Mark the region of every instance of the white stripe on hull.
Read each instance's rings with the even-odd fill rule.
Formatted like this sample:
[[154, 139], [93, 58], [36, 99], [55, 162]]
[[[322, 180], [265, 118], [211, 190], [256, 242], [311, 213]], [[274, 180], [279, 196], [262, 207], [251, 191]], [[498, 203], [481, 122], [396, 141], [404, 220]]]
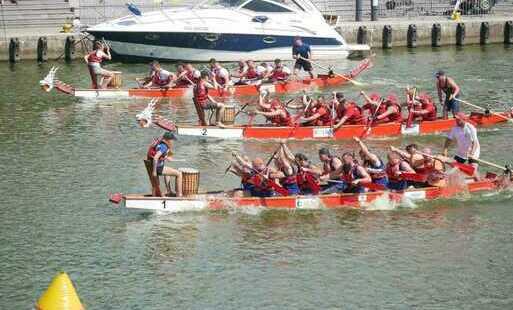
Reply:
[[214, 127], [208, 128], [204, 127], [198, 128], [178, 127], [177, 130], [178, 135], [191, 136], [208, 137], [212, 138], [235, 139], [243, 139], [243, 129], [239, 128], [218, 128]]
[[[215, 50], [201, 49], [181, 48], [131, 43], [110, 41], [113, 50], [118, 54], [126, 56], [154, 58], [172, 60], [182, 60], [204, 62], [208, 62], [212, 57], [219, 61], [236, 61], [242, 59], [251, 59], [257, 61], [271, 61], [277, 58], [284, 60], [292, 60], [291, 47], [283, 48], [276, 48], [264, 49], [251, 52], [221, 51]], [[316, 59], [328, 60], [341, 59], [345, 59], [349, 54], [348, 49], [343, 46], [312, 46], [312, 53]]]
[[99, 99], [103, 98], [108, 99], [123, 98], [127, 98], [130, 96], [129, 95], [128, 91], [124, 90], [98, 90], [100, 91], [92, 90], [75, 90], [74, 95], [75, 97], [82, 98], [92, 99], [96, 98]]
[[207, 208], [208, 204], [206, 200], [175, 200], [153, 199], [127, 199], [124, 204], [125, 208], [130, 210], [149, 211], [159, 211], [173, 213], [179, 212], [194, 211], [198, 211]]

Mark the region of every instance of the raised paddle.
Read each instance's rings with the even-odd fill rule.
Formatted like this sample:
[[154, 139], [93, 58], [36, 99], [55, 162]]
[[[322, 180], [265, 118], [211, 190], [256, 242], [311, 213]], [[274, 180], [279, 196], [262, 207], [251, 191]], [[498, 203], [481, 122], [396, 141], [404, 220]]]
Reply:
[[463, 100], [457, 99], [459, 98], [453, 98], [457, 101], [467, 105], [483, 111], [487, 111], [492, 114], [497, 116], [505, 120], [510, 123], [513, 123], [513, 120], [510, 118], [501, 114], [490, 110], [477, 105], [471, 103]]
[[380, 99], [380, 100], [372, 117], [367, 125], [365, 130], [362, 133], [361, 138], [365, 138], [370, 134], [372, 127], [373, 124], [377, 116], [377, 114], [382, 103], [383, 103], [383, 99]]
[[[333, 72], [336, 76], [342, 77], [342, 78], [356, 86], [360, 86], [361, 87], [366, 86], [366, 84], [356, 81], [339, 73]], [[316, 62], [306, 58], [299, 56], [299, 60], [300, 59], [307, 61], [312, 64], [324, 70], [330, 71], [330, 69]]]
[[429, 154], [418, 151], [415, 151], [419, 154], [426, 157], [436, 160], [438, 160], [451, 166], [452, 167], [457, 169], [467, 175], [472, 176], [475, 174], [475, 167], [469, 164], [460, 163], [456, 161], [453, 161], [443, 160], [439, 158]]

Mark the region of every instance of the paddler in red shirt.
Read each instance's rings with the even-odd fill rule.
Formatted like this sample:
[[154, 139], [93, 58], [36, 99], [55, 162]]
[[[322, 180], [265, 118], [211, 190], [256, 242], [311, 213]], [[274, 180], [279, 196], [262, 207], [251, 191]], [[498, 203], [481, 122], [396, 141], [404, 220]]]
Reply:
[[433, 121], [437, 119], [437, 109], [432, 97], [425, 93], [421, 93], [418, 97], [414, 98], [413, 103], [413, 109], [411, 112], [414, 120], [427, 121]]
[[221, 115], [224, 113], [225, 105], [219, 102], [216, 102], [208, 93], [208, 88], [214, 88], [208, 81], [209, 73], [204, 71], [200, 76], [200, 80], [194, 85], [193, 96], [193, 100], [199, 119], [200, 126], [208, 126], [205, 117], [205, 110], [215, 110], [216, 116], [216, 126], [221, 127], [225, 127], [221, 120]]
[[381, 105], [385, 111], [381, 109], [378, 110], [378, 114], [373, 122], [377, 124], [381, 123], [398, 122], [402, 122], [402, 118], [401, 107], [396, 96], [392, 95], [388, 95], [385, 99]]
[[210, 78], [213, 83], [214, 87], [214, 88], [218, 89], [227, 90], [228, 87], [232, 85], [232, 84], [228, 70], [221, 66], [222, 65], [213, 58], [209, 61], [210, 67]]
[[283, 65], [282, 61], [279, 59], [275, 59], [274, 63], [275, 65], [269, 77], [270, 82], [286, 81], [290, 78], [291, 73], [290, 69]]
[[361, 110], [354, 101], [350, 101], [346, 99], [342, 96], [337, 97], [338, 104], [337, 113], [337, 117], [338, 121], [336, 123], [333, 128], [336, 129], [340, 128], [343, 125], [363, 125], [366, 123]]
[[323, 96], [319, 96], [316, 100], [307, 98], [310, 100], [310, 104], [307, 103], [308, 107], [307, 111], [305, 113], [305, 117], [301, 119], [302, 126], [330, 126], [332, 121], [331, 110], [328, 104]]
[[280, 102], [278, 98], [269, 99], [269, 93], [263, 90], [260, 94], [258, 104], [258, 110], [254, 112], [257, 115], [262, 115], [275, 126], [284, 127], [293, 126], [291, 117], [285, 106]]
[[181, 71], [180, 69], [178, 73], [177, 71], [177, 78], [176, 82], [177, 86], [180, 85], [179, 87], [190, 87], [195, 85], [200, 79], [201, 72], [200, 71], [195, 69], [191, 64], [185, 64], [183, 69], [185, 70]]

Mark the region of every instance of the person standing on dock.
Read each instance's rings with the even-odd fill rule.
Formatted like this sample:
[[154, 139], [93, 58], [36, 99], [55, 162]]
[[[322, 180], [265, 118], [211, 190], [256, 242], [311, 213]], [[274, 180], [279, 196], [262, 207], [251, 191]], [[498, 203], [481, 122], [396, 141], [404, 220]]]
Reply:
[[[113, 72], [106, 70], [101, 67], [101, 63], [105, 60], [110, 60], [112, 59], [109, 46], [104, 46], [101, 42], [97, 41], [94, 44], [94, 48], [92, 52], [83, 57], [86, 62], [91, 76], [92, 84], [92, 89], [105, 89], [110, 82], [114, 76]], [[99, 75], [101, 78], [100, 86], [98, 88], [98, 79]]]
[[311, 79], [315, 78], [314, 77], [312, 65], [310, 61], [312, 57], [311, 52], [310, 45], [303, 43], [302, 38], [296, 37], [292, 49], [292, 53], [293, 57], [296, 61], [294, 67], [294, 75], [297, 77], [300, 70], [303, 69], [309, 73]]
[[460, 93], [460, 87], [456, 84], [454, 80], [446, 75], [444, 71], [441, 70], [436, 73], [436, 86], [440, 103], [443, 107], [443, 115], [444, 119], [448, 119], [448, 112], [451, 111], [454, 118], [459, 111], [459, 104], [457, 99]]
[[479, 159], [480, 153], [480, 144], [477, 135], [477, 130], [468, 120], [467, 116], [462, 112], [455, 113], [456, 126], [452, 128], [447, 137], [444, 146], [443, 155], [447, 157], [449, 148], [452, 143], [456, 141], [456, 154], [453, 159], [459, 163], [463, 163], [467, 162], [475, 167], [475, 173], [473, 177], [477, 182], [480, 178], [477, 170], [478, 166], [477, 163], [474, 159]]

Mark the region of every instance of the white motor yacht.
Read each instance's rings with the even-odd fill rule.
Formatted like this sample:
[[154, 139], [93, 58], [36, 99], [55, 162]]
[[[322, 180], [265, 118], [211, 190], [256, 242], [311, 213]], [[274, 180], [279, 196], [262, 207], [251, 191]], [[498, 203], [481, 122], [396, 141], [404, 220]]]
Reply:
[[[126, 57], [205, 62], [212, 58], [222, 61], [235, 61], [240, 59], [271, 60], [278, 58], [285, 60], [292, 59], [291, 47], [295, 37], [301, 37], [303, 41], [311, 46], [314, 59], [337, 59], [346, 58], [355, 47], [347, 44], [344, 39], [332, 26], [328, 25], [319, 10], [308, 0], [207, 0], [189, 7], [183, 7], [146, 12], [130, 9], [134, 14], [107, 22], [88, 28], [87, 31], [98, 39], [104, 39], [109, 43], [116, 54]], [[367, 50], [369, 46], [358, 46], [357, 50]]]

